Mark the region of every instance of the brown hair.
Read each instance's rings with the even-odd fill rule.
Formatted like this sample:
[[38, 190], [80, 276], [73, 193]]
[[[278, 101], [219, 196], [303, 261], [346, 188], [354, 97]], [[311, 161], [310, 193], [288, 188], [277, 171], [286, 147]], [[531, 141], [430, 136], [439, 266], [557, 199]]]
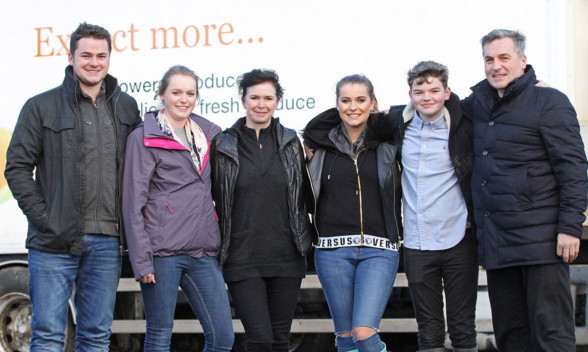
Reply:
[[415, 81], [419, 85], [423, 84], [424, 82], [428, 81], [429, 77], [439, 78], [445, 88], [449, 87], [448, 86], [448, 68], [442, 64], [432, 61], [421, 61], [411, 69], [408, 72], [407, 76], [408, 85], [412, 90], [412, 85]]

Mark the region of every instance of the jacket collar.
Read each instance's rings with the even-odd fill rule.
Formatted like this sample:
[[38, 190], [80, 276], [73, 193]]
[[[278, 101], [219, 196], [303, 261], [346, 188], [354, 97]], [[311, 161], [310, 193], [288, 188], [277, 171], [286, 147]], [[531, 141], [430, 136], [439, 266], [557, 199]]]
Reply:
[[348, 155], [354, 157], [360, 152], [366, 148], [366, 137], [368, 129], [367, 124], [360, 134], [355, 142], [351, 142], [351, 139], [346, 131], [342, 122], [340, 122], [338, 126], [334, 127], [329, 133], [328, 137], [339, 151]]
[[[279, 118], [272, 117], [271, 122], [269, 128], [275, 133], [277, 142], [280, 149], [284, 148], [292, 139], [297, 138], [296, 133], [289, 129], [283, 127], [280, 123]], [[245, 124], [246, 118], [242, 117], [237, 120], [226, 132], [233, 136], [237, 138], [241, 138]]]
[[[69, 64], [65, 69], [65, 77], [62, 85], [65, 89], [71, 100], [74, 105], [79, 105], [79, 100], [81, 96], [82, 92], [80, 87], [79, 80], [75, 76], [73, 72], [73, 67]], [[103, 81], [105, 85], [105, 97], [106, 101], [108, 101], [122, 92], [118, 86], [117, 79], [109, 74], [107, 74]]]
[[188, 149], [173, 138], [163, 133], [160, 128], [156, 118], [158, 111], [151, 111], [146, 114], [143, 122], [144, 142], [145, 147], [156, 147], [165, 149], [186, 150]]
[[[144, 133], [144, 138], [161, 138], [175, 140], [162, 132], [157, 121], [157, 114], [160, 112], [157, 110], [155, 111], [151, 111], [146, 113], [143, 123]], [[194, 114], [190, 114], [190, 119], [196, 122]]]
[[504, 94], [502, 98], [499, 97], [497, 91], [486, 79], [471, 87], [472, 92], [477, 96], [486, 100], [490, 99], [491, 102], [504, 101], [508, 101], [519, 95], [524, 90], [529, 86], [536, 84], [537, 81], [534, 69], [531, 65], [527, 65], [525, 69], [525, 73], [520, 77], [510, 82], [507, 86]]
[[156, 118], [158, 111], [151, 111], [146, 113], [143, 121], [144, 137], [150, 139], [155, 138], [159, 138], [168, 139], [172, 140], [173, 139], [163, 133], [159, 127]]

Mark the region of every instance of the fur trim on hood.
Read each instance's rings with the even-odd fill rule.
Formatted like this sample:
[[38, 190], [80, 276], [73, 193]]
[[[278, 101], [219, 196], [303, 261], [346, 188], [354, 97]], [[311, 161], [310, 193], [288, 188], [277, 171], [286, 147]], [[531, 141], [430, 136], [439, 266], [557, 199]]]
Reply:
[[[443, 109], [447, 125], [448, 130], [450, 130], [451, 125], [451, 121], [450, 110], [460, 115], [462, 114], [461, 103], [459, 97], [455, 93], [451, 93], [450, 97], [445, 103]], [[415, 108], [411, 101], [404, 108], [402, 112], [402, 116], [405, 124], [409, 122], [414, 116]], [[397, 106], [391, 109], [391, 111], [394, 109], [401, 109], [401, 106]]]

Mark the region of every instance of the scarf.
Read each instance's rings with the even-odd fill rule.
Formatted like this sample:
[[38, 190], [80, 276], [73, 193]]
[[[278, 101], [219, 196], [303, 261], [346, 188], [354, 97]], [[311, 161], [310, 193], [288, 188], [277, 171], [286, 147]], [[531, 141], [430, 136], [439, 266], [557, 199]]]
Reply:
[[[188, 117], [184, 126], [189, 145], [188, 149], [197, 171], [201, 173], [202, 161], [207, 153], [209, 147], [206, 135], [204, 133], [195, 121], [194, 121]], [[163, 134], [173, 139], [182, 145], [183, 144], [180, 138], [174, 130], [167, 117], [163, 108], [157, 115], [156, 118], [160, 129]]]

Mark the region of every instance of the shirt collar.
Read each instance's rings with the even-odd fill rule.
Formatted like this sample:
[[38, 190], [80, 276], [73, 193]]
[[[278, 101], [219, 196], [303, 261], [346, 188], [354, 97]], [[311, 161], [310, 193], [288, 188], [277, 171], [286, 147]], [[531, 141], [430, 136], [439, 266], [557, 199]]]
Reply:
[[441, 115], [434, 121], [430, 122], [426, 122], [421, 119], [418, 115], [417, 111], [415, 109], [413, 118], [411, 122], [412, 125], [421, 129], [426, 125], [429, 124], [434, 129], [445, 129], [447, 128], [447, 124], [444, 110], [441, 111]]

